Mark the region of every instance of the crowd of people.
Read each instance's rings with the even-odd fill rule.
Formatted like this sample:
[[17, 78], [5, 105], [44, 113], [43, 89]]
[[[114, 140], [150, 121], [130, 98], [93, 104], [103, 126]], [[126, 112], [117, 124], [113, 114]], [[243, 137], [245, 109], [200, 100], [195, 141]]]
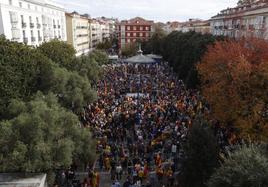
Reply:
[[[200, 114], [205, 114], [209, 112], [209, 106], [203, 99], [198, 91], [186, 89], [182, 81], [177, 79], [166, 62], [160, 64], [119, 64], [107, 65], [104, 69], [104, 78], [98, 84], [98, 101], [88, 106], [85, 111], [82, 121], [86, 127], [90, 128], [97, 141], [97, 147], [98, 159], [95, 166], [101, 171], [105, 171], [110, 172], [111, 186], [113, 187], [122, 186], [126, 187], [131, 186], [151, 186], [155, 187], [160, 186], [174, 186], [176, 175], [180, 168], [180, 159], [183, 155], [182, 143], [186, 140], [188, 130], [191, 126], [196, 116]], [[224, 132], [217, 131], [224, 147], [225, 142]], [[88, 177], [93, 181], [94, 177]], [[98, 182], [97, 184], [91, 186], [98, 186]]]

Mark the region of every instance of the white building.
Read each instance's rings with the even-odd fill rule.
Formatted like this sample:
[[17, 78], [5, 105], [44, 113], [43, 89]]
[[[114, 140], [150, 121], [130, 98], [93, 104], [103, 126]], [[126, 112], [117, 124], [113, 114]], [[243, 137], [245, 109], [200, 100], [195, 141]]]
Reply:
[[67, 34], [67, 42], [73, 46], [77, 53], [75, 54], [78, 56], [88, 53], [90, 50], [90, 30], [89, 21], [88, 17], [83, 17], [85, 16], [80, 15], [76, 12], [72, 12], [74, 13], [66, 13]]
[[101, 37], [101, 42], [105, 41], [105, 40], [110, 38], [110, 28], [109, 23], [104, 22], [100, 22], [102, 36]]
[[268, 0], [240, 0], [237, 6], [233, 8], [228, 8], [222, 11], [218, 14], [210, 19], [211, 34], [215, 35], [222, 35], [235, 38], [250, 37], [256, 37], [266, 39], [268, 39]]
[[6, 38], [12, 40], [12, 41], [23, 42], [28, 45], [37, 46], [46, 41], [57, 38], [61, 40], [66, 41], [66, 28], [65, 11], [63, 7], [48, 0], [0, 0], [0, 34], [5, 34]]
[[91, 20], [90, 21], [90, 31], [91, 45], [90, 43], [91, 48], [95, 48], [96, 47], [98, 43], [102, 42], [102, 30], [101, 25], [98, 20], [93, 19]]

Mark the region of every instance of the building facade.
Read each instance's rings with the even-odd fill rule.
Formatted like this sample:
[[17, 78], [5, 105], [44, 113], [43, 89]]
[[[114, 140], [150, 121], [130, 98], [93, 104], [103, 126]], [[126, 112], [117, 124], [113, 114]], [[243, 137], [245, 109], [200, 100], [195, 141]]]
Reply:
[[101, 34], [102, 32], [101, 38], [101, 42], [105, 41], [103, 40], [108, 40], [110, 37], [110, 28], [109, 23], [108, 23], [104, 21], [99, 21], [101, 29]]
[[90, 30], [90, 26], [88, 17], [83, 17], [85, 16], [80, 15], [76, 12], [72, 12], [74, 13], [66, 13], [66, 17], [67, 35], [67, 42], [73, 46], [77, 53], [76, 55], [78, 56], [82, 54], [87, 53], [89, 52], [91, 47], [90, 44], [91, 39]]
[[189, 32], [192, 31], [197, 32], [202, 34], [206, 34], [211, 32], [210, 29], [210, 22], [207, 20], [193, 19], [189, 19], [189, 21], [182, 23], [180, 27], [179, 31], [185, 32]]
[[95, 19], [91, 19], [90, 22], [90, 35], [91, 39], [90, 44], [91, 48], [95, 48], [99, 42], [100, 43], [102, 40], [102, 32], [101, 25], [99, 21]]
[[0, 34], [4, 34], [6, 38], [10, 40], [19, 42], [23, 42], [28, 45], [37, 46], [41, 44], [46, 41], [49, 41], [53, 39], [58, 39], [66, 41], [66, 28], [65, 11], [63, 7], [48, 0], [0, 0]]
[[121, 21], [121, 22], [118, 26], [117, 24], [118, 34], [119, 44], [119, 48], [124, 48], [126, 45], [137, 42], [138, 41], [147, 41], [152, 35], [153, 29], [154, 31], [153, 26], [154, 22], [153, 21], [149, 21], [139, 17], [138, 17], [125, 21]]
[[268, 0], [240, 0], [236, 7], [223, 10], [217, 15], [211, 18], [210, 23], [211, 29], [211, 33], [215, 35], [222, 35], [231, 37], [235, 38], [248, 37], [256, 37], [261, 38], [268, 39], [268, 34], [267, 30], [268, 26]]

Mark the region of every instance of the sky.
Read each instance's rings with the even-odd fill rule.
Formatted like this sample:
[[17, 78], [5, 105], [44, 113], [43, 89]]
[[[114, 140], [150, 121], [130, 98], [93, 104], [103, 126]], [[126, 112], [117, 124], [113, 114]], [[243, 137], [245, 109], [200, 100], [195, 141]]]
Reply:
[[238, 0], [54, 0], [54, 1], [63, 5], [68, 12], [76, 11], [81, 14], [87, 13], [93, 17], [99, 17], [101, 16], [118, 18], [119, 20], [128, 19], [138, 16], [151, 20], [164, 22], [171, 21], [185, 21], [192, 18], [208, 19], [220, 12], [220, 10], [224, 9], [228, 7], [234, 7]]

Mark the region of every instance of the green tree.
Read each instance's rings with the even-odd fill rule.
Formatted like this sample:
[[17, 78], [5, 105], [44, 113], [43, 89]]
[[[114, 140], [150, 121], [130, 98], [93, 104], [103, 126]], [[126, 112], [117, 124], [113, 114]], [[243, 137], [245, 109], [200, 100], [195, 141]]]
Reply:
[[105, 50], [105, 51], [111, 48], [112, 48], [112, 41], [107, 39], [102, 42], [98, 44], [97, 43], [96, 49], [101, 50]]
[[181, 175], [179, 181], [182, 187], [202, 187], [204, 186], [216, 167], [218, 167], [219, 163], [219, 148], [217, 144], [217, 141], [212, 131], [207, 123], [201, 119], [196, 121], [195, 121], [188, 135], [187, 140], [183, 147], [185, 154], [183, 161], [182, 159], [182, 164]]
[[47, 78], [46, 82], [47, 86], [46, 87], [48, 88], [46, 93], [50, 92], [50, 91], [56, 94], [59, 98], [60, 103], [67, 108], [71, 109], [75, 112], [77, 113], [83, 110], [83, 107], [88, 105], [91, 102], [95, 101], [96, 97], [96, 91], [92, 89], [89, 81], [87, 77], [79, 75], [79, 73], [75, 71], [69, 71], [64, 68], [60, 68], [55, 65], [53, 66], [55, 66], [52, 71], [52, 72]]
[[143, 42], [142, 44], [142, 48], [145, 54], [149, 54], [149, 53], [161, 55], [164, 49], [163, 48], [163, 43], [165, 39], [166, 35], [162, 28], [158, 27], [156, 27], [155, 31], [151, 38], [146, 42]]
[[205, 34], [203, 35], [199, 33], [194, 32], [190, 32], [184, 33], [175, 31], [166, 36], [164, 32], [158, 29], [149, 41], [143, 44], [143, 46], [145, 53], [153, 53], [157, 54], [162, 55], [165, 60], [169, 62], [170, 65], [174, 70], [177, 74], [179, 78], [183, 80], [189, 88], [194, 88], [198, 87], [200, 83], [197, 71], [195, 66], [200, 60], [204, 53], [206, 52], [208, 45], [213, 44], [217, 40], [221, 39], [223, 38], [213, 36], [209, 34]]
[[136, 54], [138, 50], [137, 44], [135, 43], [131, 43], [133, 44], [128, 44], [123, 48], [121, 50], [121, 55], [124, 57], [130, 57], [136, 55]]
[[92, 51], [89, 55], [89, 57], [93, 58], [100, 66], [104, 64], [106, 64], [110, 61], [109, 60], [107, 53], [101, 50], [96, 50]]
[[96, 83], [102, 76], [102, 69], [98, 62], [95, 59], [93, 55], [83, 55], [81, 56], [76, 58], [74, 64], [73, 69], [78, 72], [79, 72], [79, 75], [87, 77], [90, 82], [92, 83]]
[[[47, 172], [55, 169], [64, 168], [68, 168], [74, 159], [82, 159], [83, 162], [93, 162], [94, 156], [94, 145], [91, 138], [90, 132], [86, 129], [79, 126], [79, 121], [77, 116], [63, 108], [58, 104], [57, 99], [53, 94], [49, 94], [46, 96], [40, 93], [38, 93], [31, 102], [26, 102], [13, 100], [9, 107], [9, 114], [14, 117], [10, 120], [0, 122], [0, 172]], [[87, 151], [84, 153], [81, 147]]]
[[76, 51], [75, 50], [70, 44], [68, 44], [65, 42], [57, 40], [54, 40], [44, 43], [38, 47], [38, 50], [43, 54], [54, 62], [60, 65], [60, 67], [64, 67], [68, 69], [69, 70], [71, 70], [73, 65], [73, 58], [75, 58]]
[[267, 155], [260, 146], [252, 145], [246, 146], [248, 145], [243, 145], [233, 152], [229, 152], [227, 157], [224, 158], [224, 161], [221, 167], [217, 169], [210, 179], [208, 183], [208, 187], [223, 187], [221, 186], [228, 187], [263, 187], [268, 186], [268, 159]]
[[3, 118], [5, 114], [5, 110], [9, 103], [11, 99], [19, 98], [22, 99], [28, 99], [35, 93], [39, 90], [42, 90], [44, 87], [43, 83], [45, 83], [46, 76], [52, 71], [51, 62], [48, 58], [41, 54], [35, 49], [33, 49], [23, 44], [6, 40], [4, 37], [0, 37], [0, 94], [0, 118]]

